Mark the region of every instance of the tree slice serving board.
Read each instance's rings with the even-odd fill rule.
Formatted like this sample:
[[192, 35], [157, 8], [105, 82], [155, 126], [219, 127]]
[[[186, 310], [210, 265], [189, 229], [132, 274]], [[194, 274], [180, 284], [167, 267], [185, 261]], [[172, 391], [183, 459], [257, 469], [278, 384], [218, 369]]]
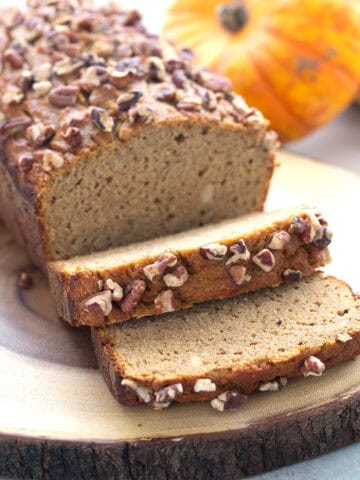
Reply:
[[[46, 282], [37, 271], [33, 271], [35, 287], [22, 291], [15, 286], [18, 273], [29, 265], [25, 255], [4, 229], [0, 227], [0, 468], [0, 475], [28, 479], [119, 479], [123, 480], [156, 479], [236, 479], [308, 458], [360, 439], [360, 359], [328, 370], [321, 378], [298, 379], [290, 381], [287, 388], [279, 392], [255, 393], [238, 412], [218, 413], [209, 404], [175, 405], [161, 412], [142, 407], [127, 409], [118, 405], [107, 389], [96, 367], [88, 329], [73, 329], [57, 319]], [[279, 156], [280, 165], [275, 174], [267, 204], [267, 209], [301, 203], [314, 203], [323, 208], [335, 234], [332, 250], [334, 262], [329, 271], [347, 280], [355, 289], [359, 289], [359, 229], [360, 179], [352, 173], [307, 159], [282, 152]]]

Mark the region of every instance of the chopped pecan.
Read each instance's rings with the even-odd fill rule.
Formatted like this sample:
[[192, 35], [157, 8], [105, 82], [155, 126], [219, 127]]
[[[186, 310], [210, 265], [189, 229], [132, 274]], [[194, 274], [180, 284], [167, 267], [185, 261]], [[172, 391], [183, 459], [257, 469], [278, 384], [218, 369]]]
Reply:
[[71, 74], [80, 69], [83, 65], [83, 63], [79, 61], [75, 61], [70, 59], [64, 59], [54, 64], [53, 69], [54, 74], [58, 76], [65, 76]]
[[270, 250], [266, 249], [263, 249], [256, 255], [252, 259], [255, 264], [259, 266], [262, 270], [266, 272], [270, 272], [273, 268], [275, 265], [275, 258], [273, 254]]
[[200, 378], [196, 380], [196, 381], [193, 389], [195, 393], [204, 392], [211, 392], [216, 391], [216, 384], [212, 382], [212, 380], [208, 378]]
[[80, 129], [76, 127], [68, 127], [65, 132], [62, 132], [62, 136], [65, 141], [71, 146], [74, 148], [76, 148], [80, 146], [82, 142], [82, 135]]
[[259, 386], [259, 391], [263, 392], [268, 391], [277, 391], [283, 389], [287, 384], [287, 378], [285, 377], [276, 377], [275, 379], [269, 382], [264, 383]]
[[101, 130], [105, 132], [111, 132], [114, 126], [114, 120], [108, 112], [104, 109], [97, 107], [92, 107], [91, 110], [91, 119], [96, 126]]
[[173, 291], [169, 289], [161, 291], [155, 298], [154, 301], [155, 308], [158, 313], [166, 313], [171, 312], [177, 310], [180, 306], [180, 302], [176, 298]]
[[79, 82], [82, 88], [89, 90], [93, 89], [93, 88], [97, 87], [106, 82], [110, 79], [110, 75], [108, 71], [105, 67], [96, 65], [95, 66], [91, 66], [86, 69], [82, 74], [82, 76]]
[[246, 269], [244, 266], [236, 265], [232, 265], [229, 269], [229, 273], [237, 285], [241, 285], [245, 282], [247, 282], [251, 280], [251, 276], [246, 274]]
[[282, 274], [282, 277], [285, 281], [294, 282], [300, 281], [302, 278], [302, 272], [298, 270], [287, 269], [286, 268]]
[[284, 231], [275, 232], [268, 246], [269, 249], [274, 250], [283, 250], [289, 242], [291, 238], [290, 234], [288, 232]]
[[121, 310], [125, 313], [131, 314], [136, 307], [140, 301], [144, 293], [146, 288], [146, 283], [142, 280], [134, 280], [125, 288], [124, 295], [125, 295], [123, 300], [121, 303]]
[[156, 89], [155, 94], [155, 98], [160, 101], [169, 102], [174, 102], [176, 98], [176, 90], [174, 86], [170, 84], [162, 84]]
[[193, 95], [187, 95], [182, 97], [180, 101], [179, 100], [176, 106], [179, 110], [192, 111], [200, 111], [202, 107], [202, 100], [200, 97]]
[[59, 153], [52, 150], [41, 150], [35, 152], [35, 155], [41, 158], [44, 171], [49, 172], [54, 169], [58, 169], [62, 167], [64, 164], [64, 160], [63, 156]]
[[170, 252], [163, 252], [154, 263], [148, 265], [143, 268], [143, 272], [147, 279], [152, 282], [155, 278], [160, 278], [168, 267], [174, 267], [177, 262], [177, 257]]
[[19, 169], [24, 172], [27, 172], [31, 170], [34, 162], [34, 157], [32, 153], [30, 152], [25, 152], [20, 155], [17, 162]]
[[212, 111], [216, 109], [217, 105], [217, 98], [213, 91], [206, 91], [203, 96], [203, 107], [207, 110]]
[[317, 235], [321, 232], [321, 226], [318, 219], [315, 215], [310, 214], [305, 216], [304, 218], [298, 216], [294, 218], [290, 227], [289, 232], [298, 235], [305, 244], [311, 243], [312, 241], [316, 239]]
[[120, 95], [117, 99], [117, 106], [119, 111], [122, 112], [128, 111], [132, 106], [136, 104], [138, 100], [142, 97], [143, 93], [139, 91], [130, 91], [132, 92], [127, 92]]
[[230, 247], [230, 251], [234, 254], [227, 260], [226, 265], [231, 265], [241, 260], [245, 261], [249, 260], [250, 256], [250, 253], [244, 240], [241, 239], [231, 246]]
[[173, 401], [177, 395], [183, 394], [183, 387], [181, 383], [176, 383], [162, 388], [158, 391], [154, 393], [155, 399], [152, 405], [154, 409], [158, 409], [167, 408]]
[[52, 65], [48, 62], [44, 62], [46, 63], [41, 64], [34, 69], [33, 74], [34, 80], [37, 82], [47, 81], [51, 77], [52, 71]]
[[320, 359], [315, 356], [310, 356], [304, 361], [303, 365], [300, 370], [304, 377], [313, 376], [321, 376], [322, 374], [325, 370], [325, 365]]
[[9, 120], [5, 120], [0, 126], [0, 132], [6, 135], [12, 135], [23, 130], [31, 124], [31, 119], [27, 116], [23, 116], [15, 117]]
[[22, 67], [24, 63], [24, 60], [22, 56], [17, 50], [13, 49], [9, 49], [5, 51], [3, 56], [4, 60], [10, 64], [12, 68], [17, 69], [23, 68]]
[[17, 104], [21, 103], [24, 98], [24, 95], [21, 89], [14, 86], [11, 90], [7, 91], [2, 95], [1, 100], [4, 105], [8, 105], [13, 103]]
[[164, 63], [161, 58], [154, 56], [148, 58], [148, 76], [151, 81], [163, 81], [165, 78], [166, 73]]
[[123, 71], [113, 70], [110, 74], [110, 82], [115, 86], [118, 88], [124, 89], [129, 86], [131, 82], [133, 82], [136, 77], [132, 71]]
[[166, 286], [171, 287], [181, 287], [187, 280], [189, 276], [187, 271], [185, 267], [181, 265], [174, 270], [170, 273], [164, 275], [163, 279]]
[[151, 122], [155, 119], [155, 113], [153, 109], [144, 105], [137, 105], [137, 106], [130, 108], [129, 113], [128, 111], [129, 116], [129, 120], [130, 124], [143, 123], [147, 124]]
[[103, 287], [104, 290], [108, 290], [111, 292], [112, 296], [112, 300], [118, 302], [122, 300], [123, 296], [123, 288], [116, 281], [115, 283], [111, 278], [105, 280]]
[[195, 78], [200, 84], [211, 90], [215, 92], [227, 92], [231, 91], [232, 86], [230, 80], [226, 77], [205, 70], [201, 70], [196, 73]]
[[49, 98], [50, 103], [56, 106], [60, 107], [73, 106], [75, 105], [77, 96], [79, 91], [79, 87], [72, 85], [65, 85], [54, 88], [50, 91]]
[[55, 133], [55, 129], [54, 125], [44, 125], [43, 123], [39, 122], [27, 128], [27, 136], [32, 143], [36, 146], [42, 146], [49, 141], [53, 137]]
[[149, 403], [151, 402], [153, 397], [153, 393], [152, 390], [142, 385], [131, 379], [123, 379], [120, 384], [124, 386], [124, 387], [128, 387], [136, 393], [137, 397], [145, 403]]
[[211, 401], [211, 406], [215, 409], [219, 411], [235, 410], [241, 407], [241, 405], [247, 401], [247, 396], [235, 389], [229, 390], [221, 394], [216, 398]]
[[103, 312], [104, 316], [108, 316], [110, 313], [112, 309], [111, 296], [112, 296], [110, 291], [106, 289], [106, 291], [99, 292], [93, 295], [84, 302], [85, 306], [97, 305], [100, 309]]
[[226, 245], [224, 245], [217, 243], [213, 243], [200, 247], [200, 252], [203, 257], [207, 259], [214, 260], [222, 260], [225, 258], [228, 249]]
[[317, 239], [313, 241], [314, 246], [320, 249], [324, 249], [325, 248], [331, 243], [333, 235], [332, 231], [330, 230], [326, 227], [321, 227], [321, 229], [320, 238]]
[[43, 80], [45, 81], [42, 81], [36, 82], [32, 84], [32, 88], [35, 93], [38, 97], [42, 97], [48, 94], [52, 87], [52, 83], [49, 81]]
[[173, 72], [171, 78], [176, 87], [180, 88], [184, 88], [189, 82], [189, 79], [183, 70], [177, 70]]

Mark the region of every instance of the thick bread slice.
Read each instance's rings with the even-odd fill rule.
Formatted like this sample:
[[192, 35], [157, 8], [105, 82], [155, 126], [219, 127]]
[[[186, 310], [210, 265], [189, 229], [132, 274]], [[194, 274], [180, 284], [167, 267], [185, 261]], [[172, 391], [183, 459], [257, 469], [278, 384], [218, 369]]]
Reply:
[[[190, 311], [125, 322], [121, 324], [92, 330], [93, 343], [100, 368], [109, 387], [116, 399], [124, 405], [133, 406], [143, 402], [154, 406], [154, 398], [164, 400], [155, 404], [159, 408], [170, 401], [163, 387], [178, 385], [172, 392], [178, 402], [200, 401], [214, 399], [223, 393], [233, 389], [238, 395], [258, 390], [275, 389], [284, 385], [287, 378], [312, 374], [321, 374], [324, 368], [351, 359], [360, 353], [360, 299], [354, 296], [347, 284], [333, 277], [324, 278], [318, 274], [297, 283], [283, 285], [275, 289], [266, 289], [223, 301], [197, 305]], [[213, 402], [216, 409], [220, 406], [217, 402]]]
[[100, 7], [78, 0], [62, 0], [42, 9], [42, 2], [29, 2], [26, 12], [17, 12], [12, 8], [2, 11], [0, 17], [2, 68], [0, 78], [0, 185], [0, 214], [17, 239], [28, 251], [33, 261], [43, 269], [46, 262], [145, 240], [262, 209], [273, 170], [277, 136], [267, 131], [268, 123], [256, 109], [249, 108], [242, 98], [233, 93], [228, 79], [204, 70], [193, 64], [192, 55], [188, 50], [178, 50], [164, 40], [146, 31], [137, 12], [120, 10], [115, 5]]
[[316, 210], [306, 207], [295, 207], [269, 213], [257, 213], [171, 236], [163, 237], [154, 240], [49, 264], [49, 275], [51, 290], [56, 302], [58, 314], [73, 325], [101, 326], [126, 320], [132, 317], [138, 317], [188, 308], [193, 304], [213, 299], [220, 299], [267, 286], [275, 286], [284, 281], [295, 280], [313, 273], [316, 268], [325, 264], [329, 259], [327, 247], [332, 237], [325, 221]]

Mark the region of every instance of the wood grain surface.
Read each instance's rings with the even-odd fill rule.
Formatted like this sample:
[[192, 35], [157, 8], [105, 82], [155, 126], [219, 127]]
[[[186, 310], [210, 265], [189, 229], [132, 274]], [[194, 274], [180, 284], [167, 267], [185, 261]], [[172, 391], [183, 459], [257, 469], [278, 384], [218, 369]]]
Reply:
[[[28, 479], [127, 479], [131, 480], [146, 479], [236, 479], [298, 461], [343, 446], [360, 438], [360, 359], [328, 370], [321, 378], [298, 379], [290, 381], [287, 388], [279, 392], [256, 393], [238, 412], [218, 413], [207, 404], [175, 405], [160, 413], [144, 407], [127, 409], [118, 405], [107, 390], [97, 369], [88, 329], [73, 329], [57, 319], [45, 279], [33, 270], [34, 286], [28, 290], [21, 290], [15, 285], [19, 272], [29, 268], [29, 260], [4, 229], [0, 227], [0, 471], [0, 475]], [[335, 233], [332, 250], [333, 262], [328, 271], [349, 281], [354, 289], [360, 291], [358, 244], [359, 234], [360, 178], [349, 172], [300, 157], [282, 153], [279, 158], [281, 164], [276, 172], [267, 204], [268, 209], [304, 203], [316, 204], [323, 208]]]

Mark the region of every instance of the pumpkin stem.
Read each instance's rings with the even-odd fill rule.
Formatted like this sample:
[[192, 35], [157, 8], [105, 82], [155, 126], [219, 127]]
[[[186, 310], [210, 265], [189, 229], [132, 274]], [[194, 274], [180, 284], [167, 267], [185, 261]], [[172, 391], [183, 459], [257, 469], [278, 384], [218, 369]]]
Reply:
[[249, 18], [249, 14], [245, 4], [243, 1], [237, 1], [229, 5], [225, 4], [218, 7], [218, 15], [221, 23], [223, 27], [231, 33], [235, 33], [241, 30], [246, 24]]

